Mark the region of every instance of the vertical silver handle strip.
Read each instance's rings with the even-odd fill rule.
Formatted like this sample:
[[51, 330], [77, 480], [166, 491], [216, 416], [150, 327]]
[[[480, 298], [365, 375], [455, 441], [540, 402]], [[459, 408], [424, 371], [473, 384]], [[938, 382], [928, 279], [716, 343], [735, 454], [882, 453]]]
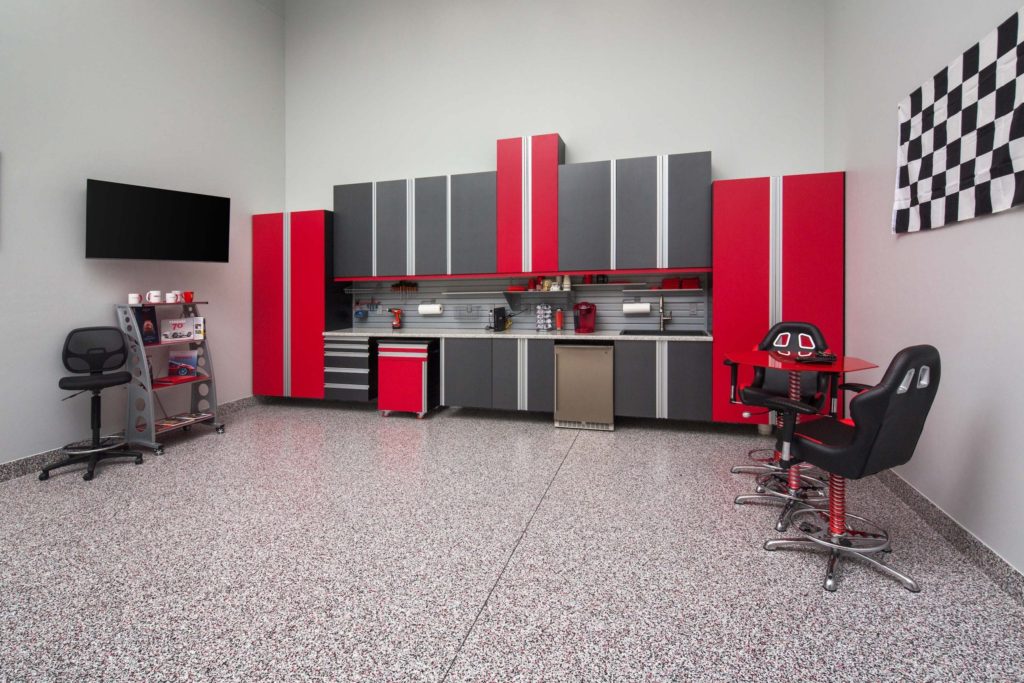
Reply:
[[445, 338], [440, 338], [440, 401], [441, 405], [446, 405], [445, 388]]
[[406, 237], [407, 259], [406, 270], [408, 275], [415, 275], [415, 179], [406, 179]]
[[377, 182], [372, 182], [371, 205], [371, 275], [377, 276]]
[[452, 274], [451, 247], [451, 175], [447, 175], [446, 178], [446, 271], [448, 275]]
[[290, 285], [291, 275], [291, 236], [290, 216], [289, 212], [283, 212], [283, 219], [282, 245], [283, 259], [283, 377], [283, 393], [285, 397], [291, 397], [291, 364], [290, 315], [291, 289]]
[[616, 160], [612, 159], [610, 163], [610, 263], [609, 261], [611, 271], [616, 269], [616, 191]]

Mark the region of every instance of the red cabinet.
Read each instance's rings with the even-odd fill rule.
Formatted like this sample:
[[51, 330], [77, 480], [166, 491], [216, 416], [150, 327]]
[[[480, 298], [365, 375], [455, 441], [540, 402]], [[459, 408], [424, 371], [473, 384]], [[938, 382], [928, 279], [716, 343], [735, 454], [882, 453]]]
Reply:
[[[825, 173], [793, 176], [717, 181], [713, 184], [713, 420], [723, 422], [765, 422], [767, 417], [747, 421], [740, 416], [745, 408], [729, 404], [730, 371], [723, 363], [726, 352], [755, 348], [772, 324], [783, 320], [811, 322], [820, 328], [834, 353], [844, 354], [844, 173]], [[741, 368], [740, 385], [750, 382], [752, 371], [748, 368]]]
[[565, 145], [558, 134], [541, 135], [497, 140], [497, 273], [554, 272], [558, 271], [558, 167], [564, 163]]
[[411, 341], [394, 342], [384, 340], [378, 344], [378, 409], [384, 413], [395, 411], [416, 413], [420, 418], [439, 404], [439, 351], [436, 343]]
[[[317, 210], [291, 213], [287, 226], [284, 213], [253, 215], [253, 391], [254, 395], [324, 398], [324, 333], [330, 292], [340, 286], [333, 282], [332, 215], [330, 211]], [[289, 259], [285, 260], [285, 242], [287, 238]], [[285, 297], [286, 283], [289, 296]]]

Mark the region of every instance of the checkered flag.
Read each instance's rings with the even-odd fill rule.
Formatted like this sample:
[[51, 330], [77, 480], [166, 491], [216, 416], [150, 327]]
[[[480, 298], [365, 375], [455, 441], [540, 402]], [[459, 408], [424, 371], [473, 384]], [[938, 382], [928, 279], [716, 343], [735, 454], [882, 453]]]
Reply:
[[1005, 210], [1024, 202], [1024, 57], [1022, 9], [908, 96], [898, 105], [899, 127], [898, 167], [892, 225], [893, 233], [915, 232]]

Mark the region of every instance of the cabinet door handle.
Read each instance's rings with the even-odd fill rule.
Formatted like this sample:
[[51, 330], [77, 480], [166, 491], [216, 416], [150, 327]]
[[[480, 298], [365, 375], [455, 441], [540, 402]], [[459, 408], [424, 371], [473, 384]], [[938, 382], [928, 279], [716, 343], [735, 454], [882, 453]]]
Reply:
[[558, 361], [559, 357], [557, 353], [555, 353], [554, 358], [554, 408], [557, 412], [558, 408], [558, 388], [559, 382]]

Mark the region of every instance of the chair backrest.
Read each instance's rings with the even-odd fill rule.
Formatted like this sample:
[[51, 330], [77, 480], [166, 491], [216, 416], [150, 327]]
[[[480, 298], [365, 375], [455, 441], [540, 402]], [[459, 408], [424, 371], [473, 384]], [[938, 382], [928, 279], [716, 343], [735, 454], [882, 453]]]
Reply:
[[98, 374], [106, 371], [115, 370], [124, 365], [127, 357], [127, 348], [123, 333], [117, 327], [88, 327], [71, 330], [65, 341], [62, 356], [65, 367], [71, 372]]
[[[784, 321], [773, 326], [758, 345], [759, 350], [777, 351], [794, 354], [828, 350], [828, 346], [823, 335], [817, 327], [809, 323]], [[789, 373], [777, 370], [756, 368], [753, 385], [783, 396], [788, 394]], [[820, 373], [806, 372], [801, 374], [801, 395], [807, 396], [824, 391], [826, 386], [825, 378]]]
[[893, 359], [879, 384], [855, 396], [850, 405], [855, 431], [849, 457], [860, 457], [863, 461], [862, 477], [904, 464], [912, 458], [939, 385], [941, 370], [940, 354], [934, 346], [919, 345], [903, 349]]

